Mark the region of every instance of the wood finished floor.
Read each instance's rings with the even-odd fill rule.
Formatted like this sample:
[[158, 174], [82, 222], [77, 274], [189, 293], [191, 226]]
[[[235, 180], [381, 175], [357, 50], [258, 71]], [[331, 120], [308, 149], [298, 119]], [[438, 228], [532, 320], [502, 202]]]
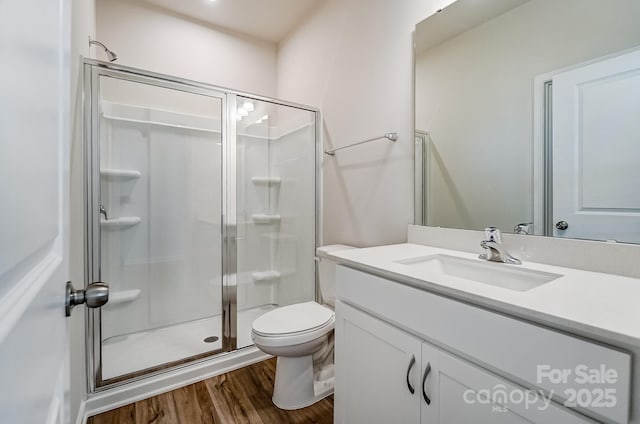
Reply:
[[286, 411], [276, 408], [271, 401], [275, 374], [276, 358], [262, 362], [163, 394], [115, 409], [89, 418], [86, 424], [207, 424], [211, 423], [230, 424], [240, 423], [263, 424], [309, 423], [328, 424], [333, 422], [333, 396], [324, 399], [309, 407], [293, 411]]

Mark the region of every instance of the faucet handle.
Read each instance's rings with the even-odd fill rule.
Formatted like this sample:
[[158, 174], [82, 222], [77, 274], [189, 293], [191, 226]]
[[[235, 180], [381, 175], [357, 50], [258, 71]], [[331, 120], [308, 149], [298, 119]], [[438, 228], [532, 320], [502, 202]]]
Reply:
[[489, 227], [485, 228], [485, 233], [486, 241], [500, 243], [502, 242], [501, 237], [501, 232], [499, 228], [494, 226]]
[[533, 223], [518, 223], [514, 228], [514, 233], [516, 234], [525, 235], [529, 235], [533, 233]]

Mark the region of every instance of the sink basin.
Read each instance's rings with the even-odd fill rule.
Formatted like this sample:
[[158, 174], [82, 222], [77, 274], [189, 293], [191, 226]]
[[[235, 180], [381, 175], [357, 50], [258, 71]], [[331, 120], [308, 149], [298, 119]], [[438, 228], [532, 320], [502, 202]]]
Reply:
[[444, 275], [478, 283], [500, 287], [516, 291], [527, 291], [562, 277], [562, 275], [524, 268], [520, 266], [463, 258], [441, 254], [399, 260], [395, 262], [432, 275]]

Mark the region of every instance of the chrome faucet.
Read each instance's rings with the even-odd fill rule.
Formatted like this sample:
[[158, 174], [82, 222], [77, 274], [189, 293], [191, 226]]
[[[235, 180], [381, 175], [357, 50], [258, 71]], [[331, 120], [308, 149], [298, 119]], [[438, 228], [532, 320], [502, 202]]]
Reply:
[[519, 223], [521, 224], [517, 224], [514, 228], [514, 232], [515, 234], [524, 235], [529, 235], [533, 233], [533, 223]]
[[521, 265], [522, 262], [508, 253], [504, 246], [502, 245], [501, 234], [500, 230], [496, 227], [489, 227], [485, 229], [486, 240], [481, 241], [480, 245], [486, 252], [478, 256], [480, 259], [484, 259], [490, 261]]
[[107, 220], [108, 220], [108, 217], [106, 208], [101, 204], [99, 206], [99, 213], [104, 216], [104, 219]]

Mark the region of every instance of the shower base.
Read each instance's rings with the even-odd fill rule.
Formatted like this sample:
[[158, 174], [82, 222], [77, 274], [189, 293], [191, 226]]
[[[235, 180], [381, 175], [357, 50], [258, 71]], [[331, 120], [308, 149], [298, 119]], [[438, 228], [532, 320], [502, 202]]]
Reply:
[[[158, 366], [208, 352], [221, 349], [222, 345], [222, 330], [221, 314], [216, 316], [136, 333], [112, 337], [103, 341], [102, 346], [102, 379], [106, 380], [127, 374]], [[267, 305], [238, 312], [237, 331], [237, 348], [245, 347], [253, 344], [251, 337], [251, 330], [252, 322], [261, 315], [278, 306], [276, 305]], [[217, 335], [218, 341], [206, 343], [203, 339]]]

